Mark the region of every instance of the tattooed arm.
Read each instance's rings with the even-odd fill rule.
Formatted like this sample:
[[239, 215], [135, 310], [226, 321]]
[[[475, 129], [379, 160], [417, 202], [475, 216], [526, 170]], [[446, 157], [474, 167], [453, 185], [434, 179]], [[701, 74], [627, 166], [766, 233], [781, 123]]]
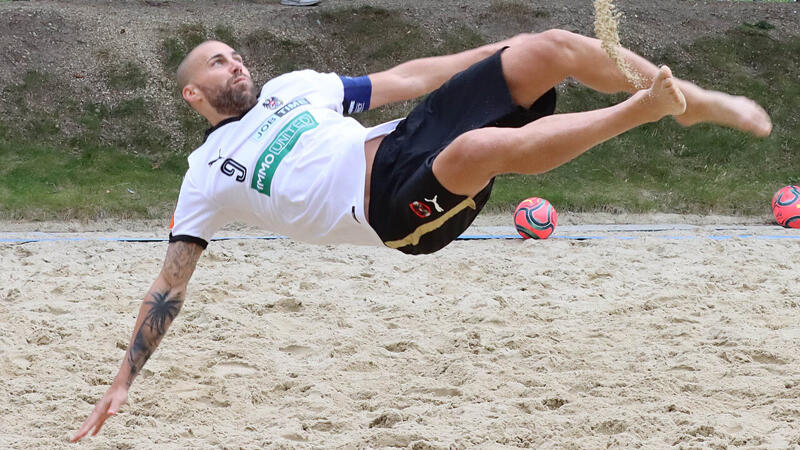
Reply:
[[168, 328], [182, 307], [188, 282], [194, 270], [203, 248], [197, 244], [186, 242], [175, 242], [169, 244], [163, 268], [145, 297], [140, 309], [129, 346], [120, 368], [112, 384], [104, 396], [96, 405], [92, 413], [71, 441], [76, 443], [94, 428], [92, 435], [97, 435], [107, 418], [115, 414], [126, 401], [128, 391], [133, 381], [161, 341]]

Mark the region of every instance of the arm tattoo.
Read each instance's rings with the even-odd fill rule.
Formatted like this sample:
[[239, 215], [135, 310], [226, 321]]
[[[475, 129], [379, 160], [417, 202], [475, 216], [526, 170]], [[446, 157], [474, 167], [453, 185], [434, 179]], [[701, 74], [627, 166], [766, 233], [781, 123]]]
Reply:
[[153, 300], [144, 302], [151, 308], [146, 315], [133, 340], [133, 344], [128, 352], [128, 362], [132, 368], [127, 381], [128, 387], [132, 384], [133, 380], [153, 353], [166, 332], [169, 326], [175, 318], [183, 305], [183, 296], [179, 295], [169, 298], [169, 292], [154, 292], [150, 294]]
[[168, 299], [168, 293], [156, 293], [151, 294], [155, 301], [144, 302], [152, 307], [147, 314], [144, 323], [148, 324], [151, 332], [155, 332], [159, 336], [164, 334], [168, 325], [169, 325], [178, 313], [182, 305], [182, 299]]
[[185, 287], [194, 270], [203, 248], [196, 244], [183, 242], [176, 242], [169, 245], [161, 276], [170, 287], [164, 292], [150, 292], [151, 300], [145, 300], [144, 305], [146, 312], [127, 355], [130, 371], [127, 381], [128, 387], [157, 347], [172, 322], [179, 312], [183, 304], [185, 295]]
[[172, 285], [178, 285], [187, 283], [195, 268], [198, 259], [203, 250], [203, 248], [196, 244], [184, 242], [176, 242], [169, 245], [162, 273]]
[[140, 328], [135, 337], [133, 344], [129, 350], [128, 355], [128, 359], [130, 367], [130, 372], [126, 382], [127, 386], [130, 387], [134, 379], [151, 355], [153, 351], [147, 343], [142, 332], [142, 328]]
[[181, 308], [183, 303], [182, 294], [170, 298], [168, 293], [152, 292], [153, 301], [144, 301], [150, 308], [134, 338], [133, 343], [128, 353], [128, 359], [130, 367], [130, 373], [127, 380], [128, 387], [132, 384], [133, 380], [152, 354]]

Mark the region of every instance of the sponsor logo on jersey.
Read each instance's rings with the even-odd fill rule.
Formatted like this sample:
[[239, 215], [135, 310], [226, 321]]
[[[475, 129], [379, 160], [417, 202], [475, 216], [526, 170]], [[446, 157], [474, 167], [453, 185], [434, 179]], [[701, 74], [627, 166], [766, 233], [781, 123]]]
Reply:
[[282, 160], [293, 148], [303, 133], [316, 127], [318, 123], [310, 113], [306, 111], [301, 113], [295, 117], [279, 131], [275, 137], [265, 149], [257, 161], [255, 166], [251, 184], [251, 188], [265, 195], [269, 196], [272, 179], [278, 166]]
[[305, 105], [309, 105], [310, 103], [305, 97], [294, 100], [286, 104], [271, 115], [261, 124], [251, 136], [250, 139], [257, 142], [263, 139], [271, 128], [278, 120], [299, 107]]
[[268, 109], [273, 110], [283, 105], [283, 101], [276, 97], [270, 97], [263, 102], [263, 106]]

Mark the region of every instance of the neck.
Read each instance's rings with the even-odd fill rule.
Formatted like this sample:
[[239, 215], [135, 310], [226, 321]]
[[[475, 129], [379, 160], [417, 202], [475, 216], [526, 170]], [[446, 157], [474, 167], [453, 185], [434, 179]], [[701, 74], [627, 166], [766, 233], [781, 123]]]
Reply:
[[239, 115], [225, 114], [220, 114], [215, 111], [211, 111], [213, 112], [206, 114], [202, 114], [208, 121], [211, 125], [213, 127], [217, 126], [220, 122], [230, 118], [239, 117]]

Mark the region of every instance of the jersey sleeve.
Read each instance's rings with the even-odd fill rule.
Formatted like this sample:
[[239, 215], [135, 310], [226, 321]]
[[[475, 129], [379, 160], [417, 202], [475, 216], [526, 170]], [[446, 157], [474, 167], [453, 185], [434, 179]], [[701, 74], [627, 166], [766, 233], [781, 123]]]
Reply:
[[371, 82], [368, 76], [355, 77], [339, 76], [343, 86], [343, 99], [342, 104], [344, 114], [354, 114], [369, 110], [372, 91], [372, 87]]
[[333, 73], [320, 73], [307, 70], [301, 72], [308, 82], [314, 86], [317, 93], [329, 103], [329, 107], [344, 115], [348, 115], [363, 112], [369, 109], [372, 91], [371, 81], [368, 76], [354, 77], [343, 76]]
[[184, 178], [178, 200], [170, 226], [169, 242], [183, 241], [196, 243], [205, 249], [214, 233], [225, 224], [225, 218], [221, 212], [200, 190], [196, 188], [187, 174]]
[[344, 115], [354, 114], [368, 110], [370, 105], [372, 90], [371, 82], [368, 76], [354, 77], [341, 76], [335, 73], [321, 73], [306, 69], [285, 74], [270, 80], [261, 90], [261, 101], [277, 99], [276, 94], [283, 101], [301, 96], [305, 96], [312, 92], [314, 93], [312, 102], [320, 106], [324, 106]]

